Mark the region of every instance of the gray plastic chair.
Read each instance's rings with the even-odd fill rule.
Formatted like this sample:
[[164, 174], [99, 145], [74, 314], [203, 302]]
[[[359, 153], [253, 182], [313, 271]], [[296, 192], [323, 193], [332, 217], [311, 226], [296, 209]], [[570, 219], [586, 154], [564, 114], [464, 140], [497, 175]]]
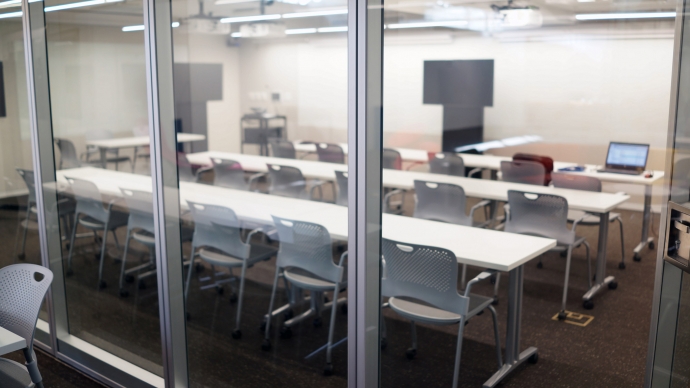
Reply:
[[415, 322], [437, 325], [446, 325], [459, 324], [458, 331], [453, 382], [453, 388], [458, 386], [464, 326], [467, 321], [487, 309], [492, 313], [498, 368], [503, 366], [496, 310], [491, 305], [493, 298], [472, 294], [471, 289], [474, 284], [492, 277], [492, 271], [485, 271], [470, 281], [462, 294], [457, 291], [458, 269], [456, 256], [451, 251], [440, 248], [405, 243], [382, 239], [382, 263], [383, 275], [381, 281], [381, 295], [389, 298], [386, 305], [401, 316], [411, 321], [412, 337], [412, 347], [407, 350], [407, 358], [413, 359], [417, 352], [417, 343]]
[[337, 194], [335, 204], [343, 206], [348, 206], [348, 173], [341, 171], [336, 171]]
[[332, 163], [345, 164], [345, 155], [343, 150], [341, 146], [337, 144], [323, 143], [317, 143], [316, 148], [319, 161], [323, 162]]
[[464, 159], [455, 153], [447, 152], [443, 153], [436, 153], [433, 159], [429, 161], [429, 169], [431, 173], [465, 177], [465, 170]]
[[55, 138], [54, 141], [58, 148], [60, 152], [59, 169], [66, 169], [77, 168], [82, 167], [82, 163], [77, 153], [76, 149], [74, 145], [70, 140], [58, 138]]
[[36, 203], [36, 195], [34, 175], [32, 170], [17, 169], [18, 174], [21, 176], [28, 190], [27, 207], [25, 219], [20, 224], [22, 229], [21, 246], [21, 250], [19, 254], [17, 254], [19, 240], [18, 235], [15, 241], [15, 246], [14, 250], [15, 254], [13, 257], [23, 260], [25, 259], [25, 248], [28, 230], [30, 225], [31, 214], [37, 214]]
[[67, 177], [76, 200], [75, 219], [74, 226], [70, 242], [67, 274], [69, 277], [72, 273], [72, 259], [76, 234], [79, 225], [91, 230], [95, 236], [97, 231], [103, 231], [99, 268], [98, 281], [98, 288], [102, 289], [107, 286], [106, 282], [102, 279], [103, 265], [104, 265], [108, 232], [112, 233], [116, 243], [119, 249], [119, 244], [115, 230], [128, 224], [128, 214], [113, 209], [114, 204], [119, 200], [117, 199], [111, 200], [104, 209], [101, 195], [97, 187], [94, 183], [84, 180]]
[[[125, 281], [133, 278], [133, 274], [145, 269], [154, 269], [138, 276], [138, 280], [155, 275], [155, 232], [153, 212], [153, 202], [152, 193], [127, 189], [120, 189], [127, 205], [129, 209], [126, 238], [122, 260], [119, 284], [120, 296], [126, 297], [130, 294], [125, 288]], [[126, 270], [127, 255], [131, 238], [147, 247], [150, 253], [150, 257], [148, 262]]]
[[394, 149], [387, 148], [383, 148], [382, 157], [382, 168], [389, 169], [402, 170], [402, 158], [400, 152]]
[[[554, 187], [597, 192], [602, 192], [602, 186], [601, 182], [598, 178], [572, 174], [557, 173], [553, 172], [551, 177]], [[590, 226], [599, 225], [600, 221], [599, 216], [576, 210], [569, 210], [568, 215], [569, 222], [580, 220], [579, 225], [583, 225]], [[619, 224], [621, 248], [621, 261], [619, 265], [620, 270], [625, 268], [625, 255], [624, 234], [622, 218], [620, 213], [611, 212], [609, 215], [609, 222], [617, 221]]]
[[[261, 349], [268, 351], [271, 347], [269, 334], [271, 318], [279, 312], [290, 309], [297, 304], [295, 298], [290, 298], [290, 304], [274, 311], [273, 307], [279, 279], [281, 275], [294, 289], [301, 289], [311, 291], [311, 307], [306, 311], [298, 316], [285, 321], [281, 330], [281, 337], [286, 338], [291, 336], [291, 327], [309, 317], [316, 315], [315, 325], [320, 325], [320, 313], [326, 308], [331, 308], [331, 316], [328, 339], [326, 347], [326, 366], [323, 372], [327, 375], [333, 374], [332, 355], [332, 348], [337, 306], [346, 302], [345, 298], [338, 299], [338, 294], [345, 289], [347, 283], [344, 277], [345, 271], [344, 261], [348, 252], [342, 254], [338, 264], [334, 263], [333, 258], [331, 237], [326, 228], [317, 224], [286, 219], [273, 216], [274, 224], [279, 236], [280, 246], [277, 257], [274, 281], [265, 328], [265, 339]], [[324, 304], [324, 292], [333, 291], [333, 299], [329, 302]]]
[[278, 158], [296, 159], [296, 152], [293, 143], [289, 141], [283, 139], [277, 138], [269, 138], [268, 141], [270, 148], [272, 156]]
[[[562, 300], [562, 308], [559, 314], [559, 319], [566, 319], [565, 311], [571, 263], [572, 249], [584, 244], [586, 251], [588, 271], [588, 282], [591, 288], [592, 276], [589, 245], [584, 237], [577, 236], [575, 231], [580, 220], [576, 220], [572, 225], [572, 229], [568, 229], [568, 204], [566, 199], [557, 195], [531, 193], [509, 190], [508, 197], [509, 210], [506, 210], [506, 218], [505, 231], [511, 233], [517, 233], [555, 239], [560, 249], [567, 248], [565, 276]], [[541, 258], [538, 267], [542, 267]]]
[[[213, 284], [202, 287], [202, 289], [215, 288], [222, 293], [222, 284], [236, 279], [232, 272], [233, 268], [241, 268], [239, 291], [236, 320], [236, 326], [232, 334], [233, 339], [241, 339], [241, 315], [244, 292], [246, 271], [259, 261], [268, 260], [278, 252], [274, 247], [250, 243], [254, 235], [263, 231], [257, 228], [249, 233], [243, 242], [241, 238], [240, 222], [232, 209], [225, 207], [187, 201], [192, 214], [195, 226], [192, 244], [192, 262], [189, 268], [185, 288], [185, 301], [187, 300], [191, 281], [191, 276], [195, 258], [198, 257], [212, 266], [213, 278]], [[231, 279], [217, 280], [215, 267], [227, 268], [230, 272]]]
[[234, 160], [215, 158], [211, 158], [214, 174], [214, 185], [238, 190], [249, 190], [249, 185], [245, 179], [244, 172], [240, 163]]
[[16, 362], [0, 357], [0, 386], [4, 388], [22, 388], [43, 387], [42, 378], [38, 368], [35, 354], [33, 348], [34, 333], [41, 305], [53, 279], [53, 273], [48, 269], [41, 266], [29, 264], [15, 264], [0, 269], [0, 326], [25, 339], [27, 347], [22, 350], [27, 364], [23, 365]]
[[[404, 205], [406, 190], [400, 189], [384, 189], [383, 200], [383, 208], [385, 212], [396, 214], [402, 214], [402, 206]], [[381, 165], [383, 169], [387, 169], [402, 170], [402, 158], [398, 150], [387, 148], [383, 148]], [[396, 195], [400, 195], [400, 199], [394, 201], [393, 198]]]
[[546, 174], [546, 170], [542, 164], [536, 162], [526, 161], [517, 161], [502, 161], [500, 165], [503, 181], [517, 183], [530, 184], [543, 186]]
[[[119, 164], [127, 162], [130, 163], [131, 171], [134, 172], [135, 165], [132, 159], [128, 156], [119, 156], [119, 149], [106, 149], [106, 164], [111, 163], [115, 163], [115, 169], [119, 171]], [[85, 150], [87, 150], [85, 159], [87, 163], [93, 164], [97, 163], [101, 164], [100, 155], [100, 147], [93, 146], [87, 145]], [[97, 155], [97, 160], [90, 158], [94, 155]]]
[[290, 166], [271, 164], [267, 164], [269, 178], [270, 182], [268, 192], [269, 194], [282, 196], [301, 199], [310, 199], [315, 188], [321, 186], [324, 182], [317, 181], [307, 193], [307, 182], [300, 169]]

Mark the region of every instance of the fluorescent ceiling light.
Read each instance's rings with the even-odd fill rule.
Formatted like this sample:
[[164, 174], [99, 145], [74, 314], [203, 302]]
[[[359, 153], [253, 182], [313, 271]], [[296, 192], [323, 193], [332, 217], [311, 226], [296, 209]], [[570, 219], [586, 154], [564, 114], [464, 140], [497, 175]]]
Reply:
[[[122, 31], [125, 32], [139, 31], [143, 31], [145, 29], [145, 25], [131, 25], [133, 26], [128, 26], [122, 27]], [[172, 28], [176, 28], [179, 27], [180, 23], [178, 22], [172, 22], [171, 25]]]
[[217, 0], [215, 3], [215, 5], [220, 5], [235, 4], [246, 3], [258, 1], [260, 0]]
[[88, 1], [78, 2], [74, 3], [70, 3], [53, 6], [45, 7], [43, 12], [49, 12], [68, 9], [83, 7], [103, 4], [107, 3], [120, 2], [124, 0], [90, 0]]
[[231, 37], [237, 38], [242, 36], [241, 32], [233, 32], [235, 33], [231, 33]]
[[180, 23], [178, 22], [172, 22], [171, 25], [172, 28], [176, 28], [180, 26]]
[[0, 19], [17, 17], [21, 17], [22, 16], [22, 12], [20, 11], [16, 12], [6, 13], [0, 14]]
[[641, 12], [639, 13], [614, 13], [592, 14], [577, 14], [575, 19], [584, 21], [589, 20], [603, 20], [626, 19], [636, 19], [659, 18], [676, 18], [676, 12]]
[[317, 32], [317, 28], [304, 28], [302, 29], [291, 29], [285, 30], [285, 34], [289, 35], [296, 34], [312, 34]]
[[463, 27], [468, 25], [468, 21], [448, 21], [446, 22], [428, 22], [410, 23], [388, 24], [386, 28], [393, 29], [418, 28], [446, 27]]
[[224, 18], [220, 20], [220, 23], [227, 23], [248, 22], [255, 21], [274, 20], [282, 18], [280, 14], [273, 14], [269, 15], [261, 15], [241, 17]]
[[318, 28], [318, 32], [320, 33], [337, 32], [344, 32], [348, 31], [348, 27], [347, 26], [344, 26], [340, 27], [330, 27]]
[[349, 10], [345, 9], [338, 9], [334, 10], [321, 11], [307, 12], [302, 12], [282, 14], [282, 18], [293, 18], [316, 17], [321, 16], [340, 15], [347, 14]]
[[10, 1], [6, 1], [0, 2], [0, 8], [4, 8], [15, 7], [21, 6], [21, 0], [8, 0]]

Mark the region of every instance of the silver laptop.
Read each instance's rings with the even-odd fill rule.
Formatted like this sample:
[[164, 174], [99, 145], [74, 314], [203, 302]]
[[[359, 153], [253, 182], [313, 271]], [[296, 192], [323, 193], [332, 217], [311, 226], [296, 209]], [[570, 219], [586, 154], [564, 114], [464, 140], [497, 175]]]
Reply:
[[645, 169], [647, 161], [649, 149], [649, 144], [641, 144], [610, 142], [607, 155], [605, 168], [598, 171], [600, 172], [619, 173], [623, 174], [638, 175], [642, 173]]

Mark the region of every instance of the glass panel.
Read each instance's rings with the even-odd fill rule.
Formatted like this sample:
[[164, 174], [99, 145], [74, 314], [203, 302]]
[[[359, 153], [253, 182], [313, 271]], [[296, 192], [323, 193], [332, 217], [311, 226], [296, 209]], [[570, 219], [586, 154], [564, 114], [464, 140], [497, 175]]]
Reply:
[[[388, 387], [432, 380], [441, 385], [495, 386], [502, 380], [513, 386], [537, 386], [546, 381], [566, 381], [572, 385], [643, 386], [655, 268], [665, 160], [674, 44], [675, 2], [648, 4], [636, 2], [466, 2], [444, 1], [429, 3], [399, 0], [384, 4], [383, 95], [383, 138], [382, 295], [384, 299], [381, 362], [381, 386]], [[513, 374], [518, 366], [539, 360], [550, 368], [527, 366]]]
[[[45, 192], [57, 189], [57, 209], [48, 215], [48, 233], [60, 231], [58, 252], [51, 259], [60, 275], [55, 281], [56, 321], [60, 352], [124, 386], [136, 386], [143, 380], [152, 385], [162, 385], [162, 355], [155, 259], [152, 187], [148, 157], [149, 144], [145, 49], [143, 38], [123, 31], [121, 26], [143, 21], [143, 1], [76, 2], [49, 0], [30, 4], [40, 148], [42, 156], [55, 155], [54, 160], [42, 160]], [[45, 31], [40, 27], [45, 19]]]
[[[347, 326], [346, 303], [347, 197], [347, 2], [338, 0], [294, 2], [225, 1], [205, 2], [178, 0], [172, 2], [172, 26], [174, 49], [175, 124], [179, 145], [177, 156], [182, 219], [181, 234], [183, 256], [196, 258], [185, 274], [188, 293], [186, 300], [190, 386], [260, 385], [289, 378], [291, 385], [317, 386], [345, 386], [347, 381]], [[227, 373], [227, 365], [243, 368], [244, 373]], [[264, 320], [269, 309], [273, 319]]]

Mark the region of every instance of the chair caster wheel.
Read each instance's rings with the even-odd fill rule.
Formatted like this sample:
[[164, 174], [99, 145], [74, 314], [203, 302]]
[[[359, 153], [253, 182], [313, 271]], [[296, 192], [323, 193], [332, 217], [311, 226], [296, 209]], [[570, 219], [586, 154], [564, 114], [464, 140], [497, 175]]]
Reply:
[[566, 313], [564, 311], [560, 311], [558, 314], [558, 319], [561, 320], [565, 320], [566, 318]]
[[19, 254], [18, 257], [19, 260], [25, 260], [26, 257], [25, 254]]
[[648, 248], [650, 249], [654, 249], [655, 247], [655, 243], [653, 242], [649, 242], [648, 244]]
[[385, 350], [387, 346], [388, 343], [386, 338], [382, 338], [380, 342], [381, 350]]
[[121, 289], [120, 292], [120, 296], [124, 298], [127, 298], [129, 296], [129, 292], [127, 290]]
[[285, 320], [289, 320], [293, 318], [294, 317], [294, 313], [292, 309], [288, 309], [283, 315]]
[[637, 262], [640, 262], [641, 260], [641, 256], [637, 253], [635, 253], [633, 257], [633, 260]]
[[217, 294], [219, 295], [223, 295], [224, 291], [224, 288], [221, 286], [217, 286], [216, 289]]
[[72, 269], [68, 269], [66, 272], [66, 276], [69, 277], [71, 277], [73, 274], [74, 273]]
[[622, 270], [626, 268], [626, 266], [624, 262], [620, 262], [618, 266], [618, 268]]
[[292, 337], [292, 331], [290, 327], [283, 326], [280, 331], [280, 338], [283, 339], [288, 339]]
[[332, 364], [331, 363], [327, 363], [325, 368], [324, 369], [324, 374], [325, 376], [329, 376], [333, 375], [333, 371], [334, 369]]
[[238, 297], [236, 293], [235, 295], [234, 292], [229, 298], [230, 303], [236, 303], [238, 301]]
[[542, 269], [543, 268], [543, 264], [542, 262], [538, 262], [536, 267], [539, 269]]
[[586, 300], [584, 301], [583, 302], [583, 308], [589, 310], [593, 309], [594, 307], [594, 305], [592, 301], [590, 300]]
[[237, 329], [231, 333], [233, 339], [240, 339], [242, 336], [241, 330]]
[[104, 281], [100, 281], [98, 285], [98, 288], [101, 289], [105, 289], [107, 287], [107, 283]]
[[271, 348], [271, 344], [270, 340], [266, 339], [264, 339], [263, 344], [262, 342], [261, 349], [264, 351], [269, 351]]
[[495, 297], [493, 301], [490, 303], [495, 306], [499, 304], [499, 300], [498, 297]]
[[345, 315], [347, 314], [348, 310], [347, 304], [343, 304], [342, 306], [341, 304], [341, 313]]
[[126, 275], [125, 278], [125, 282], [129, 283], [133, 283], [135, 279], [133, 275]]
[[138, 288], [141, 290], [143, 290], [147, 288], [147, 286], [145, 282], [141, 281], [138, 284]]
[[313, 326], [317, 328], [322, 326], [323, 324], [322, 320], [319, 316], [318, 318], [315, 318], [312, 323], [313, 323]]
[[536, 364], [538, 361], [539, 360], [538, 353], [535, 353], [529, 357], [528, 362], [532, 364]]
[[615, 281], [613, 281], [608, 284], [608, 288], [611, 290], [613, 290], [617, 289], [618, 283]]
[[417, 353], [417, 350], [412, 348], [408, 348], [406, 352], [406, 356], [409, 360], [413, 360], [415, 357]]

